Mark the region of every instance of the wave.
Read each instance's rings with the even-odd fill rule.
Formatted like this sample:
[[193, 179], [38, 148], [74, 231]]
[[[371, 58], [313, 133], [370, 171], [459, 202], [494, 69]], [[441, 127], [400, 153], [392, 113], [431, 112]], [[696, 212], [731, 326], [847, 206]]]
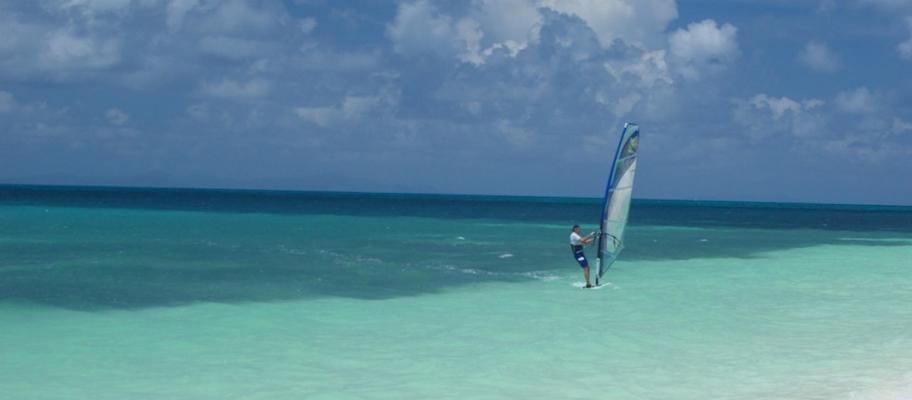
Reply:
[[455, 265], [444, 264], [428, 267], [435, 270], [439, 270], [451, 273], [456, 273], [474, 275], [498, 277], [521, 277], [543, 281], [549, 281], [560, 280], [561, 276], [557, 275], [550, 271], [535, 271], [513, 272], [504, 272], [490, 271], [476, 268], [455, 266]]

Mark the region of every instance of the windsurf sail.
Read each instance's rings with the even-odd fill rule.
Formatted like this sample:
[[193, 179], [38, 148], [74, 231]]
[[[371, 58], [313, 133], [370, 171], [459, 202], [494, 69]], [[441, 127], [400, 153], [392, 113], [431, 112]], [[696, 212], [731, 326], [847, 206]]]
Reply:
[[596, 274], [596, 284], [600, 284], [601, 279], [622, 251], [624, 233], [627, 223], [636, 169], [639, 132], [638, 124], [626, 123], [622, 131], [606, 187], [601, 217], [600, 229], [598, 237], [598, 260]]

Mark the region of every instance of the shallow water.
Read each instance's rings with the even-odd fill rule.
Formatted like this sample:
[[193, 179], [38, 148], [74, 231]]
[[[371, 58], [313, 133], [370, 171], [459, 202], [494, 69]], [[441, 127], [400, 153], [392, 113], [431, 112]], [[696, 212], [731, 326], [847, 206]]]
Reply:
[[349, 194], [0, 187], [0, 385], [8, 398], [181, 399], [545, 398], [680, 399], [902, 399], [912, 397], [912, 225], [912, 210], [898, 208], [634, 202], [625, 252], [608, 273], [609, 287], [596, 291], [576, 289], [582, 275], [565, 246], [569, 225], [598, 220], [598, 200]]

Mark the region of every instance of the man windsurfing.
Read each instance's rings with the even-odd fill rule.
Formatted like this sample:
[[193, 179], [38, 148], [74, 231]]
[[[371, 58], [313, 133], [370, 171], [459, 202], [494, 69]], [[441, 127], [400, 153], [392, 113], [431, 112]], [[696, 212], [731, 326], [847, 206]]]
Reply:
[[583, 269], [583, 273], [585, 280], [585, 288], [590, 288], [594, 287], [590, 283], [589, 273], [590, 271], [589, 265], [583, 250], [584, 245], [591, 243], [595, 234], [594, 232], [584, 237], [580, 236], [581, 229], [579, 225], [573, 225], [571, 233], [569, 237], [571, 250], [576, 260]]

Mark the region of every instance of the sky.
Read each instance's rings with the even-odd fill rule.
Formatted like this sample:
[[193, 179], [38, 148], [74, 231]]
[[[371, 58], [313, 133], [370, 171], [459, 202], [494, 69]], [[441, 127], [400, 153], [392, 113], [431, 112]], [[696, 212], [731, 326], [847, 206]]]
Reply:
[[195, 0], [0, 0], [0, 183], [484, 194], [600, 197], [621, 127], [628, 120], [640, 124], [641, 136], [635, 198], [886, 204], [912, 205], [912, 0], [467, 0], [463, 1]]

